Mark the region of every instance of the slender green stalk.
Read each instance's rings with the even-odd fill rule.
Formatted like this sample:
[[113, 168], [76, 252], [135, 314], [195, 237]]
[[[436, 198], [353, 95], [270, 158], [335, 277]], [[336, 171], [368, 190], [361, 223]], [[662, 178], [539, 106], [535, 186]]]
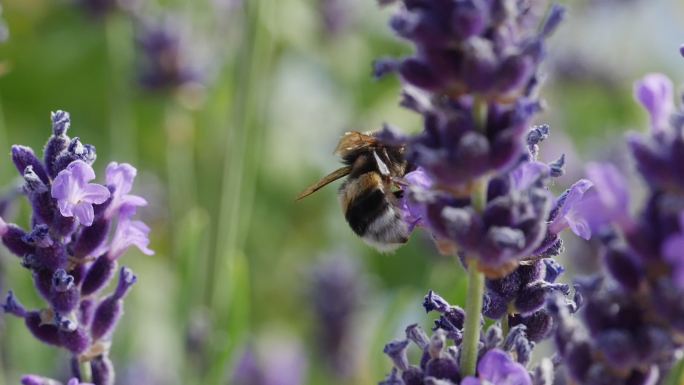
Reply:
[[249, 327], [251, 290], [249, 257], [243, 252], [245, 239], [251, 218], [256, 180], [261, 161], [263, 140], [266, 124], [264, 120], [266, 105], [269, 99], [271, 70], [276, 52], [274, 39], [265, 26], [265, 20], [273, 7], [267, 1], [251, 0], [244, 6], [245, 18], [243, 43], [237, 56], [241, 58], [237, 70], [234, 88], [236, 95], [231, 111], [230, 128], [228, 133], [222, 180], [220, 207], [217, 229], [215, 250], [208, 265], [209, 271], [207, 283], [207, 302], [217, 315], [217, 319], [225, 325], [227, 342], [220, 350], [204, 383], [218, 383], [222, 380], [235, 348], [246, 334]]
[[509, 318], [509, 314], [508, 312], [503, 316], [501, 326], [503, 339], [504, 337], [505, 339], [508, 334], [510, 329]]
[[464, 328], [464, 337], [461, 347], [462, 347], [460, 363], [461, 373], [462, 377], [474, 375], [476, 370], [478, 347], [481, 329], [480, 314], [482, 310], [483, 303], [484, 281], [484, 274], [477, 269], [477, 262], [474, 258], [468, 261], [468, 288], [466, 302], [466, 314]]
[[81, 377], [80, 382], [86, 383], [90, 383], [92, 380], [92, 372], [91, 368], [90, 361], [80, 362], [80, 371]]

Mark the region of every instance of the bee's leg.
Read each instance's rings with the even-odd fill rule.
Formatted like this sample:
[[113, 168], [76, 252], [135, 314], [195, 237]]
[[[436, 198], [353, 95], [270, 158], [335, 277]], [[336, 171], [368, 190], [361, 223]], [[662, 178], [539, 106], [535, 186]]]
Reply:
[[397, 186], [403, 189], [404, 188], [408, 187], [409, 185], [408, 181], [404, 178], [395, 176], [396, 177], [392, 177], [392, 183]]

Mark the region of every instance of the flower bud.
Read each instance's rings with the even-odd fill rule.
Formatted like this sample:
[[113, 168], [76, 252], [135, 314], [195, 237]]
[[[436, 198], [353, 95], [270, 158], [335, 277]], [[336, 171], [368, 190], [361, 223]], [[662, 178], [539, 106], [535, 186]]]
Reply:
[[110, 260], [107, 256], [107, 252], [96, 259], [87, 272], [83, 282], [81, 290], [83, 296], [89, 296], [101, 290], [109, 281], [114, 274], [118, 262]]
[[110, 228], [110, 221], [104, 218], [100, 218], [95, 220], [91, 226], [83, 228], [77, 238], [73, 247], [73, 255], [77, 258], [83, 258], [90, 255], [94, 251], [101, 246], [106, 239]]
[[402, 371], [406, 371], [408, 369], [409, 365], [407, 353], [407, 348], [410, 340], [396, 340], [389, 343], [385, 345], [383, 352], [389, 356], [392, 360], [395, 366]]
[[118, 285], [114, 293], [102, 301], [96, 309], [91, 327], [91, 334], [94, 340], [98, 340], [109, 335], [112, 332], [123, 313], [123, 299], [137, 279], [130, 269], [124, 267], [120, 271], [120, 276]]
[[114, 385], [115, 376], [114, 369], [112, 364], [108, 357], [101, 355], [91, 361], [91, 365], [92, 379], [94, 384], [101, 385]]
[[13, 224], [4, 224], [3, 220], [4, 228], [3, 226], [2, 242], [12, 253], [20, 257], [23, 257], [34, 252], [34, 246], [25, 241], [27, 233], [19, 227]]
[[70, 313], [79, 305], [80, 295], [78, 288], [74, 283], [74, 277], [67, 274], [65, 270], [61, 269], [57, 269], [53, 275], [52, 282], [52, 286], [49, 301], [55, 311], [62, 313]]
[[77, 326], [75, 322], [66, 320], [63, 320], [61, 325], [58, 329], [58, 332], [60, 344], [74, 354], [81, 354], [87, 350], [91, 343], [90, 338], [84, 328]]
[[32, 311], [26, 314], [25, 321], [26, 326], [35, 338], [46, 344], [56, 346], [62, 346], [58, 328], [52, 323], [52, 319], [45, 319], [49, 317], [44, 312]]
[[12, 159], [19, 173], [24, 174], [27, 167], [31, 167], [42, 183], [46, 185], [50, 183], [47, 173], [39, 159], [35, 155], [31, 148], [25, 146], [13, 145], [11, 151]]

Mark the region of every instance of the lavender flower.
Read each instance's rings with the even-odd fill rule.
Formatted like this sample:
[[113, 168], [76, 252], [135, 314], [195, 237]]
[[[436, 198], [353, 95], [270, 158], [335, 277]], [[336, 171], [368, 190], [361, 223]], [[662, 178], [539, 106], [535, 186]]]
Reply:
[[121, 211], [137, 207], [147, 206], [147, 201], [143, 198], [133, 194], [129, 194], [132, 188], [137, 171], [134, 167], [129, 164], [125, 163], [120, 164], [116, 162], [111, 162], [106, 169], [106, 183], [110, 190], [112, 190], [111, 196], [112, 200], [107, 209], [105, 216], [110, 217]]
[[[432, 384], [453, 385], [457, 384], [480, 385], [524, 385], [529, 384], [552, 385], [553, 371], [548, 359], [542, 360], [541, 364], [535, 368], [533, 373], [528, 372], [527, 368], [534, 343], [528, 339], [526, 326], [522, 325], [513, 326], [506, 336], [498, 324], [492, 325], [479, 338], [477, 375], [463, 378], [458, 362], [462, 351], [462, 333], [465, 314], [461, 308], [453, 306], [431, 290], [425, 298], [423, 305], [428, 312], [435, 311], [442, 314], [433, 327], [433, 334], [430, 338], [419, 325], [414, 324], [407, 327], [405, 339], [394, 340], [386, 345], [384, 351], [394, 363], [393, 370], [380, 385], [401, 384], [407, 385]], [[418, 347], [422, 353], [420, 361], [416, 366], [410, 363], [408, 354], [409, 342]]]
[[182, 38], [179, 26], [168, 23], [148, 23], [139, 25], [136, 36], [138, 52], [139, 82], [145, 88], [153, 91], [174, 90], [200, 82], [199, 74], [190, 64], [186, 46]]
[[528, 265], [522, 265], [512, 273], [503, 278], [494, 280], [486, 280], [486, 290], [483, 313], [486, 317], [497, 320], [506, 317], [509, 325], [514, 326], [520, 324], [525, 325], [528, 338], [534, 342], [538, 342], [548, 336], [553, 326], [552, 318], [545, 307], [548, 295], [555, 293], [570, 294], [569, 285], [554, 283], [555, 279], [563, 272], [563, 268], [552, 259], [543, 259]]
[[[70, 126], [70, 115], [62, 110], [52, 114], [53, 133], [44, 149], [44, 161], [39, 160], [30, 148], [22, 146], [12, 146], [12, 159], [25, 181], [24, 190], [33, 208], [32, 227], [29, 232], [0, 218], [0, 236], [4, 245], [21, 259], [22, 265], [30, 270], [38, 293], [48, 302], [45, 309], [27, 310], [10, 290], [2, 307], [4, 312], [23, 319], [29, 331], [41, 342], [66, 349], [73, 355], [72, 362], [90, 364], [93, 385], [112, 385], [114, 380], [114, 371], [108, 355], [111, 336], [122, 313], [123, 298], [137, 279], [128, 268], [121, 268], [119, 283], [114, 293], [103, 299], [98, 298], [97, 292], [109, 282], [116, 268], [116, 261], [129, 246], [135, 245], [147, 254], [153, 253], [148, 247], [148, 227], [132, 218], [137, 208], [146, 203], [144, 199], [130, 194], [135, 170], [131, 165], [111, 163], [107, 171], [107, 187], [89, 182], [95, 179], [95, 173], [91, 165], [96, 158], [94, 146], [82, 144], [78, 138], [69, 138], [66, 133]], [[52, 380], [35, 376], [25, 376], [22, 384], [58, 384]], [[68, 385], [77, 385], [82, 378], [78, 365], [71, 365], [73, 378]], [[107, 241], [112, 221], [118, 224], [109, 246]]]
[[557, 198], [553, 197], [548, 188], [551, 179], [562, 175], [564, 156], [557, 161], [547, 164], [535, 160], [539, 142], [549, 135], [547, 127], [544, 135], [539, 134], [538, 128], [534, 128], [528, 132], [529, 151], [509, 173], [492, 178], [488, 182], [482, 210], [476, 210], [471, 198], [455, 198], [452, 192], [435, 189], [438, 182], [432, 179], [420, 168], [408, 174], [405, 179], [411, 183], [404, 204], [406, 221], [429, 228], [441, 247], [451, 245], [446, 249], [458, 249], [468, 257], [477, 259], [479, 268], [490, 278], [500, 278], [512, 272], [522, 260], [532, 257], [546, 258], [558, 255], [562, 249], [560, 233], [568, 228], [581, 237], [589, 238], [591, 231], [581, 205], [588, 201], [582, 198], [592, 189], [593, 183], [584, 179], [577, 182]]
[[378, 77], [395, 71], [405, 84], [402, 105], [423, 115], [424, 131], [416, 136], [406, 138], [388, 127], [378, 136], [387, 143], [406, 144], [408, 161], [417, 168], [406, 176], [408, 186], [404, 204], [405, 218], [409, 225], [427, 227], [443, 253], [452, 254], [457, 250], [489, 277], [502, 277], [514, 270], [521, 260], [533, 256], [551, 256], [560, 249], [559, 232], [568, 227], [584, 238], [588, 237], [587, 225], [574, 208], [592, 183], [582, 180], [555, 203], [548, 189], [550, 179], [562, 175], [565, 158], [547, 164], [537, 161], [538, 144], [548, 136], [548, 126], [529, 128], [532, 118], [542, 109], [537, 94], [539, 79], [537, 72], [545, 52], [545, 42], [565, 16], [563, 8], [554, 4], [544, 19], [545, 2], [466, 1], [456, 2], [429, 1], [417, 2], [406, 0], [390, 22], [391, 28], [401, 37], [411, 42], [416, 49], [413, 56], [396, 60], [384, 59], [375, 62], [375, 72]]
[[506, 5], [501, 1], [489, 2], [472, 1], [452, 2], [429, 1], [418, 3], [404, 0], [404, 7], [391, 19], [390, 26], [398, 35], [414, 44], [416, 55], [398, 60], [384, 59], [376, 63], [376, 75], [381, 76], [388, 72], [398, 72], [406, 86], [403, 104], [425, 116], [425, 131], [419, 136], [407, 139], [409, 159], [425, 169], [431, 176], [447, 186], [467, 186], [472, 180], [493, 171], [505, 169], [514, 164], [522, 153], [523, 136], [532, 116], [541, 109], [534, 95], [538, 79], [535, 72], [544, 55], [544, 41], [553, 31], [563, 16], [563, 9], [557, 6], [553, 7], [549, 17], [544, 21], [539, 8], [544, 2], [522, 2]]
[[670, 370], [684, 347], [679, 335], [684, 331], [684, 284], [682, 274], [682, 242], [684, 203], [680, 181], [681, 171], [676, 165], [682, 153], [682, 110], [676, 110], [671, 99], [671, 82], [662, 75], [649, 75], [636, 85], [636, 97], [651, 115], [651, 132], [649, 136], [631, 135], [629, 141], [639, 171], [649, 188], [645, 202], [633, 217], [629, 212], [630, 200], [624, 179], [613, 166], [596, 164], [588, 166], [588, 173], [596, 188], [596, 194], [587, 196], [592, 210], [585, 210], [584, 214], [594, 226], [594, 233], [600, 235], [603, 259], [607, 273], [606, 277], [580, 281], [581, 294], [584, 298], [581, 323], [571, 318], [568, 309], [562, 302], [551, 304], [558, 326], [555, 337], [559, 352], [565, 361], [571, 379], [580, 383], [651, 384], [660, 383]]
[[110, 197], [110, 193], [108, 189], [102, 185], [87, 183], [95, 178], [95, 174], [91, 166], [81, 160], [77, 160], [68, 165], [66, 169], [61, 171], [53, 181], [52, 185], [51, 196], [56, 199], [61, 215], [65, 217], [75, 217], [79, 222], [85, 226], [92, 225], [94, 218], [94, 213], [93, 204], [99, 205], [105, 202]]
[[512, 360], [510, 356], [504, 352], [498, 349], [492, 349], [485, 354], [480, 360], [478, 364], [478, 377], [466, 377], [461, 383], [461, 385], [533, 385], [530, 376], [524, 366]]
[[354, 335], [353, 326], [355, 318], [361, 306], [364, 281], [363, 276], [354, 262], [345, 257], [338, 256], [317, 264], [311, 274], [310, 295], [316, 318], [316, 341], [321, 354], [336, 376], [343, 378], [354, 372], [354, 358], [353, 353]]

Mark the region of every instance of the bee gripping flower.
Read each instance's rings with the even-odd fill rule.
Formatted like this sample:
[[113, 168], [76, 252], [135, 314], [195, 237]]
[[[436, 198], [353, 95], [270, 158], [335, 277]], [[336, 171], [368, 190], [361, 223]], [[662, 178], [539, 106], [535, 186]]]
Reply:
[[103, 204], [110, 196], [110, 191], [104, 186], [87, 182], [95, 179], [95, 174], [91, 166], [82, 160], [77, 160], [68, 165], [66, 169], [59, 172], [52, 185], [51, 196], [56, 199], [61, 215], [67, 217], [75, 217], [79, 222], [85, 226], [92, 225], [94, 218], [94, 213], [93, 204]]

